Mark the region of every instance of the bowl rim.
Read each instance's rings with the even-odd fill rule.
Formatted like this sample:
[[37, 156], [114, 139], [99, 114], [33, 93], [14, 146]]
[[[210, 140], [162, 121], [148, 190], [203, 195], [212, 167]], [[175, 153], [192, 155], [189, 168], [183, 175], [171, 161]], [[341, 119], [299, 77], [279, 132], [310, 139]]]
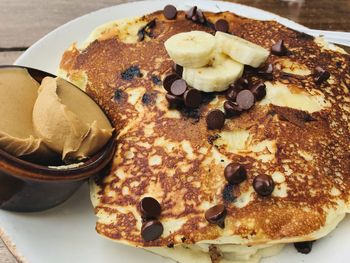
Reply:
[[[43, 181], [64, 181], [81, 180], [89, 177], [93, 174], [97, 172], [102, 168], [106, 166], [109, 161], [113, 158], [116, 147], [116, 133], [114, 130], [112, 136], [101, 150], [82, 164], [76, 167], [62, 168], [61, 169], [43, 165], [37, 164], [23, 160], [12, 155], [1, 149], [0, 150], [0, 171], [4, 172], [18, 178]], [[34, 72], [39, 73], [43, 76], [58, 77], [50, 73], [37, 69], [25, 66], [15, 65], [0, 65], [0, 70], [8, 68], [19, 68], [31, 70], [34, 75]], [[97, 106], [101, 109], [111, 124], [113, 124], [109, 118], [98, 103], [86, 93], [74, 84], [69, 82], [76, 88], [85, 94], [94, 101]], [[40, 85], [40, 81], [33, 76], [29, 70], [28, 72]]]
[[20, 159], [0, 149], [0, 171], [4, 172], [18, 178], [43, 181], [66, 181], [81, 180], [89, 177], [93, 174], [96, 173], [106, 166], [113, 157], [116, 147], [115, 133], [107, 143], [99, 152], [77, 167], [71, 167], [64, 169], [53, 168], [56, 166], [46, 166], [33, 163]]
[[[0, 65], [0, 69], [13, 68], [18, 68], [30, 70], [32, 72], [27, 72], [31, 75], [32, 79], [33, 77], [36, 81], [41, 82], [36, 79], [35, 78], [31, 73], [37, 72], [41, 73], [46, 76], [53, 77], [57, 77], [57, 76], [51, 73], [43, 71], [44, 70], [37, 69], [30, 67], [19, 65]], [[75, 86], [72, 82], [71, 84]], [[77, 88], [80, 90], [78, 87]]]

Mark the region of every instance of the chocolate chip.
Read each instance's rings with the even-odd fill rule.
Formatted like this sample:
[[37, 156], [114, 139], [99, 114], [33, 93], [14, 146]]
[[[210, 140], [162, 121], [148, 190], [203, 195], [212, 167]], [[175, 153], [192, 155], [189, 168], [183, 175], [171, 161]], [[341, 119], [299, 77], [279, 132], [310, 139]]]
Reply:
[[197, 9], [197, 11], [195, 15], [195, 16], [192, 17], [192, 21], [202, 24], [204, 24], [206, 21], [205, 17], [203, 13], [200, 9]]
[[279, 56], [283, 56], [287, 54], [288, 51], [284, 44], [284, 40], [279, 40], [278, 42], [271, 47], [271, 52], [275, 55]]
[[158, 201], [155, 199], [151, 197], [146, 197], [141, 200], [139, 205], [142, 216], [147, 219], [155, 219], [159, 217], [161, 213], [161, 207]]
[[187, 239], [185, 238], [187, 237], [182, 237], [181, 240], [183, 244]]
[[184, 102], [187, 107], [195, 108], [199, 107], [202, 101], [202, 96], [201, 92], [195, 89], [188, 89], [184, 94]]
[[139, 67], [134, 65], [135, 66], [132, 66], [127, 69], [123, 72], [122, 71], [121, 76], [123, 80], [127, 80], [129, 81], [133, 79], [135, 77], [142, 77], [142, 74]]
[[175, 95], [176, 96], [182, 96], [185, 92], [187, 89], [187, 82], [182, 79], [177, 79], [179, 80], [175, 80], [171, 86], [170, 89], [171, 94]]
[[173, 70], [178, 76], [182, 77], [183, 71], [183, 67], [177, 64], [174, 64], [173, 66]]
[[177, 10], [175, 6], [171, 5], [166, 5], [168, 6], [165, 6], [163, 11], [164, 15], [168, 20], [172, 20], [176, 18], [177, 14]]
[[154, 19], [152, 20], [145, 25], [145, 28], [148, 29], [153, 29], [156, 25], [156, 19]]
[[273, 78], [273, 65], [271, 64], [269, 64], [263, 68], [258, 70], [257, 74], [264, 79], [268, 80], [272, 80]]
[[219, 227], [224, 228], [225, 226], [224, 222], [227, 214], [227, 211], [224, 205], [223, 204], [219, 204], [219, 205], [214, 206], [207, 210], [205, 214], [205, 217], [208, 222], [212, 224], [217, 224]]
[[152, 220], [144, 223], [143, 223], [141, 231], [141, 235], [144, 241], [149, 242], [149, 241], [153, 241], [159, 238], [163, 233], [164, 229], [162, 223], [157, 220]]
[[253, 187], [256, 192], [260, 195], [262, 196], [266, 196], [271, 195], [274, 189], [275, 185], [274, 181], [273, 180], [270, 176], [264, 175], [259, 175], [255, 177], [253, 181]]
[[241, 78], [237, 81], [236, 86], [238, 86], [241, 90], [244, 89], [248, 89], [250, 85], [249, 80], [245, 78]]
[[163, 86], [169, 93], [170, 91], [170, 89], [175, 80], [177, 80], [181, 78], [176, 74], [170, 74], [166, 76], [163, 81]]
[[152, 30], [156, 25], [156, 21], [157, 20], [153, 19], [144, 26], [139, 29], [138, 34], [138, 39], [139, 41], [143, 41], [145, 37], [145, 35], [150, 36], [148, 37], [153, 37], [153, 33]]
[[268, 74], [272, 74], [273, 72], [273, 65], [272, 64], [268, 64], [264, 72]]
[[194, 22], [202, 24], [205, 24], [206, 22], [206, 20], [202, 11], [197, 8], [197, 6], [195, 6], [186, 12], [186, 18], [193, 21]]
[[308, 241], [304, 242], [300, 242], [294, 243], [294, 246], [299, 253], [305, 254], [309, 254], [311, 252], [313, 243], [315, 241]]
[[227, 33], [229, 29], [229, 23], [224, 19], [220, 19], [216, 21], [215, 26], [215, 30], [218, 31], [224, 32]]
[[243, 109], [244, 110], [248, 110], [253, 106], [255, 102], [255, 98], [253, 94], [250, 90], [242, 90], [237, 94], [236, 101], [239, 107]]
[[169, 104], [169, 108], [176, 108], [183, 103], [183, 99], [181, 97], [175, 96], [171, 94], [167, 93], [166, 96], [166, 98]]
[[227, 99], [233, 102], [236, 101], [236, 98], [239, 91], [237, 89], [234, 85], [231, 86], [230, 84], [230, 88], [227, 90], [225, 95]]
[[245, 169], [243, 165], [235, 164], [236, 163], [231, 163], [227, 165], [224, 171], [224, 175], [227, 181], [232, 184], [238, 184], [242, 182], [247, 179], [247, 174]]
[[231, 101], [236, 101], [236, 97], [237, 95], [241, 90], [248, 89], [249, 85], [250, 85], [248, 80], [245, 78], [241, 78], [235, 83], [233, 83], [229, 85], [229, 89], [226, 92], [226, 98]]
[[315, 82], [317, 85], [321, 85], [324, 82], [330, 78], [330, 73], [322, 68], [318, 66], [319, 67], [316, 67], [314, 75], [315, 76], [314, 78]]
[[256, 85], [254, 85], [251, 89], [251, 91], [255, 97], [256, 100], [259, 101], [263, 99], [266, 95], [266, 85], [264, 83], [260, 83]]
[[145, 31], [143, 30], [139, 30], [137, 34], [138, 38], [138, 41], [143, 41], [145, 37]]
[[191, 8], [186, 12], [186, 17], [187, 19], [192, 20], [192, 17], [196, 15], [197, 11], [197, 6], [195, 6]]
[[220, 129], [223, 128], [225, 121], [225, 114], [220, 110], [217, 109], [210, 111], [206, 117], [206, 121], [208, 129], [212, 130], [216, 129]]
[[237, 103], [230, 101], [225, 101], [224, 106], [225, 114], [226, 112], [226, 117], [231, 118], [229, 117], [239, 116], [242, 112], [243, 110], [239, 107]]

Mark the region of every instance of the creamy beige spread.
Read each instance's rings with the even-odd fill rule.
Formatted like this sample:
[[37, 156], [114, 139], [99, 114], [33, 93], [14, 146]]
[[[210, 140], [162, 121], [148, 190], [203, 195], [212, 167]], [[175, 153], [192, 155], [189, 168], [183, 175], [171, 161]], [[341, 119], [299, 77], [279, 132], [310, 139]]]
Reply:
[[2, 118], [0, 125], [0, 148], [17, 157], [28, 156], [34, 161], [43, 158], [48, 160], [58, 154], [62, 154], [62, 159], [79, 160], [91, 156], [103, 147], [112, 135], [113, 129], [105, 114], [88, 96], [68, 82], [62, 79], [48, 77], [43, 80], [41, 85], [30, 76], [26, 69], [16, 68], [6, 68], [0, 70], [0, 110]]
[[33, 111], [33, 124], [36, 134], [54, 151], [62, 154], [62, 159], [70, 159], [79, 160], [91, 156], [103, 147], [111, 136], [113, 130], [108, 120], [103, 113], [93, 101], [87, 96], [81, 96], [82, 92], [75, 88], [71, 84], [60, 78], [55, 79], [48, 77], [43, 80], [38, 92], [38, 97], [35, 103]]
[[34, 131], [32, 123], [32, 112], [34, 103], [37, 97], [37, 92], [39, 85], [28, 73], [25, 69], [17, 68], [9, 68], [0, 70], [0, 111], [1, 115], [0, 130], [0, 148], [17, 157], [24, 156], [30, 156], [34, 158], [38, 157], [38, 155], [43, 155], [48, 156], [52, 155], [41, 139], [37, 137]]

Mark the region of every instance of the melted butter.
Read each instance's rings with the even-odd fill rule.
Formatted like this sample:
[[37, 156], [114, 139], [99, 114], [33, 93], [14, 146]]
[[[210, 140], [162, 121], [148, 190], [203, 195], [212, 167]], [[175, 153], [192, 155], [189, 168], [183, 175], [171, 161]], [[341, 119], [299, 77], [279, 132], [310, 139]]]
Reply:
[[326, 102], [323, 95], [310, 95], [304, 91], [296, 87], [293, 87], [293, 90], [286, 85], [280, 82], [273, 84], [270, 82], [265, 82], [267, 91], [267, 95], [260, 103], [260, 105], [264, 105], [271, 104], [278, 106], [282, 106], [306, 111], [310, 113], [317, 112], [331, 105], [327, 102]]

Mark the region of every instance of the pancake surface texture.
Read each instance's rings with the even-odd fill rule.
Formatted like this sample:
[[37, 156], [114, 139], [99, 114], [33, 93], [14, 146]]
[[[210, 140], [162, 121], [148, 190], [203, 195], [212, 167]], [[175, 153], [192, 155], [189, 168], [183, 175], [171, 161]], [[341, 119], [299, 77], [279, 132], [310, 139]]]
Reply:
[[[268, 94], [250, 110], [235, 118], [227, 119], [223, 130], [207, 130], [205, 117], [211, 109], [222, 109], [225, 98], [224, 94], [204, 94], [204, 102], [199, 109], [169, 109], [161, 81], [172, 69], [173, 64], [164, 47], [164, 42], [176, 33], [198, 30], [214, 33], [211, 28], [186, 19], [184, 12], [178, 12], [176, 20], [166, 20], [161, 11], [139, 18], [116, 21], [100, 27], [93, 32], [83, 47], [72, 46], [62, 57], [60, 74], [83, 89], [99, 103], [113, 122], [117, 132], [118, 147], [109, 175], [91, 182], [91, 197], [98, 220], [96, 230], [103, 236], [128, 245], [141, 247], [181, 262], [259, 262], [260, 258], [278, 253], [285, 243], [316, 240], [331, 232], [350, 210], [350, 94], [350, 57], [341, 49], [285, 27], [273, 21], [258, 21], [237, 16], [227, 12], [217, 14], [205, 12], [206, 19], [214, 23], [219, 19], [226, 19], [230, 25], [229, 32], [268, 49], [282, 38], [289, 51], [287, 56], [270, 55], [267, 62], [274, 65], [273, 80], [264, 80], [246, 71], [243, 75], [255, 81], [260, 80], [265, 82]], [[159, 239], [145, 243], [140, 235], [142, 223], [138, 207], [140, 200], [147, 196], [151, 196], [159, 201], [163, 210], [160, 219], [164, 227], [164, 233]], [[248, 179], [234, 188], [224, 178], [224, 168], [231, 162], [245, 164]], [[252, 185], [254, 177], [261, 174], [272, 176], [276, 186], [271, 196], [261, 197], [254, 190]], [[225, 204], [227, 211], [224, 229], [207, 222], [204, 216], [207, 209], [218, 204]], [[315, 84], [313, 73], [317, 65], [330, 72], [330, 78], [319, 86]], [[137, 30], [156, 18], [156, 24], [152, 31], [152, 37], [145, 36], [144, 41], [138, 41]]]

